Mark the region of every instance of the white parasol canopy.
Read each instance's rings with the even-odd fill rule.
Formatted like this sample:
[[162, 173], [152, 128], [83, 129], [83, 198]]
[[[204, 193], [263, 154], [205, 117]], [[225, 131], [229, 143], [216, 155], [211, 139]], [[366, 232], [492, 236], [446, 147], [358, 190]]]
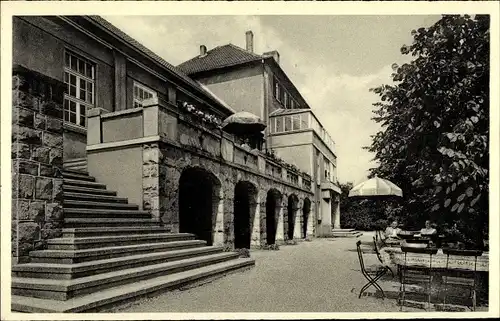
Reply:
[[374, 177], [359, 184], [353, 187], [350, 191], [348, 197], [357, 196], [380, 196], [393, 195], [403, 197], [402, 189], [397, 186], [393, 183], [387, 180], [378, 177]]

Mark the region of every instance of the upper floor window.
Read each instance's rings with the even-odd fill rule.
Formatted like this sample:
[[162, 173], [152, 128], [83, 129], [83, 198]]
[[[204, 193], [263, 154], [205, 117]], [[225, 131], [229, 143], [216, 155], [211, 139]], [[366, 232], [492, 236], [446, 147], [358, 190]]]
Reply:
[[64, 80], [66, 87], [64, 98], [64, 112], [63, 110], [64, 121], [83, 127], [86, 127], [86, 118], [87, 110], [95, 106], [95, 64], [80, 56], [71, 52], [67, 51], [65, 53]]
[[135, 82], [134, 83], [134, 108], [137, 107], [141, 107], [143, 106], [143, 102], [144, 100], [157, 97], [157, 93], [153, 90], [139, 83]]

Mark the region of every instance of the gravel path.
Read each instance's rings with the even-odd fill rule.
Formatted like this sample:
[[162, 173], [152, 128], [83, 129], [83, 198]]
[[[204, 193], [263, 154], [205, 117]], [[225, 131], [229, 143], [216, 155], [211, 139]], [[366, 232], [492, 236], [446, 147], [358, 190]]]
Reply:
[[[359, 265], [355, 246], [356, 238], [344, 238], [342, 239], [315, 239], [311, 242], [302, 242], [294, 246], [281, 246], [279, 251], [252, 251], [251, 256], [256, 259], [256, 266], [250, 270], [234, 273], [199, 286], [164, 293], [153, 297], [140, 299], [105, 312], [398, 312], [395, 300], [370, 297], [358, 298], [359, 289], [366, 283], [359, 269]], [[365, 254], [368, 264], [376, 262], [376, 256], [372, 254]], [[371, 235], [366, 233], [360, 239], [371, 240]]]

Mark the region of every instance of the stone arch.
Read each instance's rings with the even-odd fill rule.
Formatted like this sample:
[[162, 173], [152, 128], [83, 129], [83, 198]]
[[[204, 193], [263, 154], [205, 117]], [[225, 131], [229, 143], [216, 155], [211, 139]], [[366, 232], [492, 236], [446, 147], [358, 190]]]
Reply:
[[308, 224], [310, 217], [311, 205], [311, 201], [306, 197], [303, 202], [302, 211], [302, 237], [305, 238], [307, 237], [307, 230]]
[[252, 232], [256, 213], [258, 190], [255, 184], [248, 181], [240, 181], [235, 185], [234, 192], [233, 212], [234, 214], [234, 242], [235, 248], [250, 248]]
[[294, 238], [294, 234], [296, 215], [297, 211], [299, 207], [299, 200], [296, 194], [290, 194], [288, 198], [287, 206], [287, 210], [286, 221], [284, 225], [284, 232], [286, 238], [291, 240]]
[[214, 235], [216, 220], [221, 199], [221, 182], [213, 173], [201, 167], [195, 166], [188, 166], [183, 170], [179, 180], [179, 232], [184, 233], [194, 233], [197, 239], [205, 240], [208, 245], [212, 245], [214, 240]]
[[266, 218], [265, 222], [266, 238], [266, 244], [270, 245], [275, 244], [276, 240], [277, 229], [279, 214], [281, 208], [282, 196], [281, 192], [274, 188], [268, 189], [266, 200]]

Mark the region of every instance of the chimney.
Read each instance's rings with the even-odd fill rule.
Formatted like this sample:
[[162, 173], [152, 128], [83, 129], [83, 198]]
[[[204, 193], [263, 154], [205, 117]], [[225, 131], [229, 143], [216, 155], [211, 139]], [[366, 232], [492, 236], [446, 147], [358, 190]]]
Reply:
[[205, 45], [200, 45], [200, 57], [205, 57], [207, 53], [207, 49]]
[[253, 53], [253, 32], [251, 31], [247, 31], [246, 34], [246, 50]]
[[280, 62], [280, 56], [278, 51], [274, 50], [273, 51], [265, 52], [263, 55], [263, 56], [268, 57], [273, 57], [275, 61], [279, 64]]

